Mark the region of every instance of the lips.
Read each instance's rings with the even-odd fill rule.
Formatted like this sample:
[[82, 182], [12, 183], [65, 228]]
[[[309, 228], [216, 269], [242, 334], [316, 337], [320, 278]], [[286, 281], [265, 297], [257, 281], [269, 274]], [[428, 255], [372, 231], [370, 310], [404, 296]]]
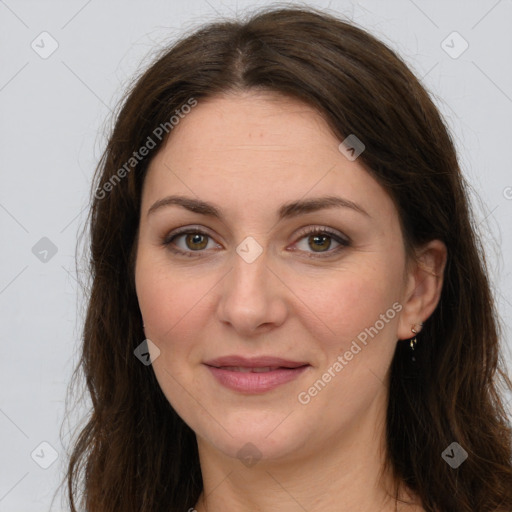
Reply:
[[[248, 372], [260, 373], [272, 371], [282, 368], [283, 369], [285, 369], [284, 367], [243, 367], [225, 366], [221, 366], [217, 368], [220, 368], [229, 371], [243, 372], [247, 373]], [[286, 369], [290, 369], [291, 368], [286, 368]]]
[[249, 358], [234, 355], [232, 356], [227, 356], [214, 359], [205, 362], [206, 365], [219, 368], [230, 369], [233, 371], [248, 371], [252, 370], [261, 371], [269, 371], [269, 369], [289, 368], [298, 368], [302, 366], [308, 365], [308, 363], [303, 361], [302, 362], [283, 359], [281, 358], [269, 356], [264, 356]]
[[296, 378], [306, 371], [311, 366], [306, 362], [294, 361], [268, 356], [253, 358], [246, 358], [239, 356], [229, 356], [208, 361], [204, 363], [218, 383], [232, 390], [246, 394], [257, 394], [267, 392]]

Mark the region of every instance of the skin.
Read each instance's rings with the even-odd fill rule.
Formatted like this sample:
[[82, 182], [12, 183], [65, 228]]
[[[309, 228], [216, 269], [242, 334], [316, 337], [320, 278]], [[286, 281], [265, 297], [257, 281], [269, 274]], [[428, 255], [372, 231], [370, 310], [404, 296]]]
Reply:
[[[437, 239], [417, 250], [417, 260], [407, 260], [397, 211], [390, 197], [357, 160], [350, 161], [338, 150], [339, 142], [320, 115], [303, 103], [277, 95], [250, 91], [204, 99], [172, 130], [171, 137], [151, 162], [143, 188], [136, 266], [136, 289], [147, 337], [161, 350], [152, 365], [163, 392], [178, 414], [196, 433], [205, 490], [198, 502], [189, 504], [199, 512], [248, 510], [292, 512], [297, 510], [346, 512], [395, 510], [392, 475], [382, 470], [389, 371], [397, 340], [413, 338], [412, 330], [432, 314], [440, 298], [447, 248]], [[294, 380], [265, 393], [250, 396], [219, 385], [203, 362], [232, 353], [247, 356], [269, 355], [310, 363], [308, 370]], [[367, 343], [307, 404], [299, 403], [298, 394], [309, 389], [365, 329], [374, 325], [396, 302], [402, 307]], [[328, 195], [340, 196], [358, 204], [368, 215], [346, 208], [328, 208], [278, 221], [277, 212], [284, 203]], [[147, 213], [155, 202], [173, 193], [215, 204], [222, 214], [222, 221], [173, 204]], [[333, 238], [316, 240], [300, 231], [309, 226], [327, 227], [350, 239], [350, 246], [342, 246]], [[254, 238], [264, 251], [250, 264], [235, 251], [248, 235]], [[162, 243], [179, 226], [202, 227], [210, 235], [204, 238], [178, 236], [169, 247]], [[236, 454], [247, 442], [257, 447], [259, 460], [248, 468]], [[398, 510], [423, 511], [422, 506], [399, 504]], [[404, 488], [399, 497], [413, 501], [415, 497]], [[174, 254], [171, 247], [192, 253], [192, 257]]]

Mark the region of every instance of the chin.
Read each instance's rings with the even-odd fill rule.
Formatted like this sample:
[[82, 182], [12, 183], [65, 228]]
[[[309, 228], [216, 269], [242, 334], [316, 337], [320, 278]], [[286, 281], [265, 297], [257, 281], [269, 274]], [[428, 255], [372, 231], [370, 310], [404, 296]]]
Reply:
[[238, 460], [248, 466], [257, 462], [285, 460], [296, 456], [301, 449], [307, 443], [308, 435], [302, 426], [289, 424], [284, 426], [282, 415], [274, 418], [269, 417], [265, 421], [261, 421], [261, 411], [259, 415], [255, 413], [252, 420], [250, 415], [244, 415], [244, 422], [223, 422], [223, 425], [212, 430], [213, 422], [209, 423], [196, 430], [196, 434], [205, 442], [228, 457]]

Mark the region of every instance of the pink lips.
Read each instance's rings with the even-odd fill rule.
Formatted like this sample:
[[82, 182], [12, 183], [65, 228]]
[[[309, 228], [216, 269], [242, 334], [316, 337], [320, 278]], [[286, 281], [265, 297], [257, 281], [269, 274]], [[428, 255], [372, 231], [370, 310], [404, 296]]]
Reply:
[[269, 391], [296, 378], [310, 366], [307, 362], [299, 362], [287, 360], [280, 358], [266, 356], [253, 358], [246, 358], [239, 356], [228, 356], [211, 360], [204, 363], [218, 381], [223, 385], [233, 390], [245, 393], [254, 394]]

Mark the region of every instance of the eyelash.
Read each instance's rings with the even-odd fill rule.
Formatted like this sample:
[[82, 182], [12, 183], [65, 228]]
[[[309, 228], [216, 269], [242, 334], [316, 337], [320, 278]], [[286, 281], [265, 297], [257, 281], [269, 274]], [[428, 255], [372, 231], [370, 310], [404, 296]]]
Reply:
[[[343, 238], [335, 231], [330, 228], [323, 226], [311, 226], [302, 230], [298, 235], [299, 237], [297, 241], [299, 241], [311, 234], [322, 234], [327, 236], [340, 244], [337, 248], [323, 252], [315, 253], [306, 252], [308, 258], [327, 258], [337, 254], [342, 250], [351, 245], [350, 240]], [[176, 247], [173, 243], [175, 239], [184, 234], [199, 234], [214, 239], [211, 235], [202, 229], [191, 226], [188, 226], [171, 233], [162, 240], [162, 245], [166, 247], [175, 254], [188, 257], [201, 257], [204, 250], [194, 251], [185, 251]]]

